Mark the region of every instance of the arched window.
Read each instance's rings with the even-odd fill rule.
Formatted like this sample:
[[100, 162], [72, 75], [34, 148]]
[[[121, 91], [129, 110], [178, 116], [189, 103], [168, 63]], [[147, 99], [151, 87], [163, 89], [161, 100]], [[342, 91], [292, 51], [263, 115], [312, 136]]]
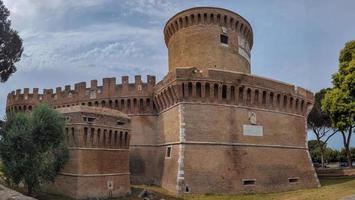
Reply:
[[218, 84], [214, 84], [214, 95], [215, 99], [218, 99]]
[[88, 133], [88, 128], [86, 127], [84, 127], [84, 134], [83, 139], [85, 147], [87, 143]]
[[91, 128], [90, 139], [90, 143], [92, 147], [94, 144], [94, 140], [95, 128]]
[[235, 101], [235, 87], [233, 86], [231, 86], [231, 92], [230, 96], [231, 98], [231, 102], [234, 103]]
[[126, 109], [129, 114], [131, 111], [131, 101], [129, 98], [127, 101], [127, 105]]
[[288, 96], [284, 95], [283, 103], [283, 107], [286, 108], [287, 106], [287, 97]]
[[140, 99], [139, 102], [139, 106], [140, 112], [143, 112], [144, 109], [143, 100], [144, 99]]
[[120, 148], [122, 148], [123, 142], [123, 133], [124, 132], [120, 131]]
[[226, 85], [222, 85], [222, 99], [226, 100], [225, 99], [227, 98], [227, 86]]
[[148, 97], [146, 100], [146, 105], [148, 109], [150, 106], [150, 99]]
[[201, 84], [202, 83], [198, 82], [196, 84], [196, 95], [197, 97], [201, 97], [202, 96], [201, 89]]
[[128, 132], [125, 132], [125, 146], [128, 147]]
[[114, 133], [114, 146], [117, 146], [118, 133], [116, 130]]
[[238, 95], [239, 94], [238, 100], [239, 104], [242, 104], [243, 103], [243, 99], [244, 87], [239, 87]]
[[189, 97], [192, 97], [192, 84], [190, 81], [188, 84], [188, 93]]
[[205, 97], [209, 98], [210, 96], [210, 85], [211, 84], [207, 83], [205, 85]]
[[133, 111], [134, 113], [137, 109], [137, 100], [135, 97], [133, 100]]
[[272, 106], [273, 106], [274, 102], [274, 93], [272, 92], [270, 92], [270, 100], [269, 105]]
[[290, 97], [290, 105], [289, 105], [291, 110], [293, 110], [293, 108], [294, 104], [293, 106], [294, 101], [293, 97]]
[[109, 130], [108, 142], [108, 146], [110, 146], [112, 143], [112, 130]]
[[106, 102], [104, 101], [105, 100], [101, 101], [101, 106], [104, 107], [106, 106]]
[[262, 105], [265, 106], [266, 104], [266, 99], [267, 95], [266, 91], [263, 91], [262, 96]]
[[104, 128], [103, 135], [103, 145], [105, 148], [106, 144], [107, 134], [107, 130], [105, 129]]
[[247, 99], [246, 97], [247, 104], [251, 104], [251, 90], [249, 87], [247, 90]]
[[97, 145], [96, 143], [97, 147], [101, 146], [100, 141], [101, 143], [101, 129], [98, 129], [97, 132]]
[[255, 90], [254, 95], [254, 105], [259, 105], [259, 91], [257, 90]]
[[124, 104], [124, 99], [121, 99], [120, 103], [120, 107], [121, 111], [125, 109]]

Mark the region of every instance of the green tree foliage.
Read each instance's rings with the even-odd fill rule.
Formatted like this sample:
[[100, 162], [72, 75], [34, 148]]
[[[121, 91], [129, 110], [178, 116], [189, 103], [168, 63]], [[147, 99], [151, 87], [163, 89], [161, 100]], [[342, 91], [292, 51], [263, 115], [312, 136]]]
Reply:
[[16, 72], [16, 68], [15, 63], [19, 61], [23, 52], [22, 41], [17, 32], [11, 28], [11, 22], [8, 18], [10, 14], [9, 10], [3, 4], [2, 0], [0, 0], [0, 82], [6, 82], [10, 75]]
[[[339, 162], [341, 157], [341, 152], [333, 149], [325, 146], [327, 145], [323, 142], [321, 142], [324, 147], [324, 152], [323, 156], [324, 162]], [[322, 158], [318, 140], [310, 140], [309, 142], [308, 140], [309, 153], [310, 151], [311, 158], [313, 162], [321, 163], [322, 159]]]
[[333, 74], [332, 78], [333, 88], [326, 92], [325, 96], [322, 102], [322, 109], [329, 114], [332, 122], [333, 127], [337, 128], [341, 133], [343, 138], [344, 148], [347, 155], [347, 159], [349, 167], [352, 167], [351, 153], [350, 148], [350, 143], [351, 137], [354, 131], [355, 123], [355, 41], [349, 41], [345, 46], [340, 53], [339, 60], [339, 69], [337, 73]]
[[2, 138], [0, 141], [0, 153], [3, 164], [3, 171], [8, 182], [16, 185], [21, 182], [25, 183], [28, 189], [28, 193], [32, 194], [33, 190], [38, 188], [43, 183], [53, 181], [60, 170], [68, 159], [68, 152], [67, 147], [64, 141], [64, 128], [65, 122], [63, 117], [56, 111], [44, 105], [40, 105], [34, 109], [33, 114], [16, 113], [12, 113], [8, 115], [3, 128]]
[[331, 89], [323, 89], [321, 90], [315, 94], [315, 100], [314, 105], [311, 111], [308, 116], [307, 121], [308, 128], [312, 130], [316, 137], [317, 146], [319, 147], [320, 159], [321, 167], [325, 167], [325, 158], [326, 145], [329, 139], [335, 134], [336, 134], [337, 130], [333, 129], [331, 125], [331, 121], [330, 117], [327, 113], [323, 111], [321, 106], [321, 102], [324, 97], [325, 93]]

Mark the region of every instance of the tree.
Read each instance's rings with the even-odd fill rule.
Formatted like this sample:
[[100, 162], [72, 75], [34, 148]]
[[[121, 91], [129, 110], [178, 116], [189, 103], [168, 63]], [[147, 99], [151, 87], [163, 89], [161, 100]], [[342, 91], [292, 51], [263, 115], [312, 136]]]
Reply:
[[323, 168], [325, 167], [324, 156], [328, 140], [335, 134], [337, 133], [337, 130], [334, 130], [331, 126], [331, 120], [328, 114], [322, 110], [321, 104], [322, 98], [323, 100], [325, 93], [330, 89], [323, 89], [321, 90], [315, 94], [315, 100], [314, 105], [309, 115], [308, 114], [307, 122], [308, 128], [312, 130], [316, 137], [317, 144], [319, 148], [320, 158], [321, 167]]
[[21, 182], [25, 182], [29, 195], [43, 183], [53, 181], [60, 170], [68, 159], [68, 150], [64, 140], [64, 128], [65, 122], [63, 117], [56, 111], [44, 105], [41, 105], [34, 109], [33, 114], [17, 113], [8, 114], [3, 130], [3, 137], [0, 141], [0, 153], [3, 164], [4, 175], [9, 183], [17, 185]]
[[355, 125], [355, 41], [351, 41], [346, 43], [345, 47], [341, 50], [339, 58], [339, 69], [337, 73], [333, 74], [332, 79], [333, 87], [328, 91], [326, 93], [322, 102], [322, 109], [329, 114], [332, 122], [332, 126], [338, 129], [342, 135], [343, 139], [344, 149], [345, 150], [348, 164], [349, 167], [352, 167], [352, 163], [350, 147], [350, 143], [351, 137], [354, 131]]
[[10, 13], [1, 0], [0, 1], [0, 82], [6, 82], [12, 73], [16, 72], [16, 68], [15, 63], [19, 61], [21, 57], [23, 50], [22, 44], [22, 40], [19, 36], [17, 31], [13, 30], [11, 27], [11, 20], [8, 19]]

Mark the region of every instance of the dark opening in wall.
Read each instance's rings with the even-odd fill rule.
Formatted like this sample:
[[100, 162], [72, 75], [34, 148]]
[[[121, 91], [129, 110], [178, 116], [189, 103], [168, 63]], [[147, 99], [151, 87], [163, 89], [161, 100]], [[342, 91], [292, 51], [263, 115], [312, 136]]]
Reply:
[[170, 146], [169, 145], [166, 149], [166, 157], [168, 158], [172, 157], [171, 156], [172, 147]]
[[255, 185], [256, 181], [255, 179], [243, 179], [242, 182], [243, 185], [251, 186]]
[[220, 37], [220, 41], [223, 45], [224, 44], [228, 45], [228, 36], [224, 35], [221, 34]]
[[190, 191], [190, 190], [189, 186], [185, 186], [185, 193], [189, 193]]
[[227, 87], [228, 86], [224, 85], [222, 87], [222, 98], [225, 99], [227, 98]]
[[299, 179], [298, 177], [294, 177], [292, 178], [288, 178], [289, 183], [297, 183]]
[[83, 117], [83, 121], [89, 123], [94, 123], [96, 119], [97, 118], [91, 117]]
[[119, 121], [116, 122], [118, 126], [121, 126], [125, 124], [125, 122], [117, 120]]

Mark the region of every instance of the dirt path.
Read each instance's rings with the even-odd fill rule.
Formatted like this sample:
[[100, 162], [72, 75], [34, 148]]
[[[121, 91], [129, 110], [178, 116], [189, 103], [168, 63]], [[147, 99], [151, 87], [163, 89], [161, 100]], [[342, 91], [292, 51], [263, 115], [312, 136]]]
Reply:
[[31, 197], [24, 196], [24, 195], [16, 191], [10, 189], [2, 185], [0, 185], [0, 200], [37, 200]]

